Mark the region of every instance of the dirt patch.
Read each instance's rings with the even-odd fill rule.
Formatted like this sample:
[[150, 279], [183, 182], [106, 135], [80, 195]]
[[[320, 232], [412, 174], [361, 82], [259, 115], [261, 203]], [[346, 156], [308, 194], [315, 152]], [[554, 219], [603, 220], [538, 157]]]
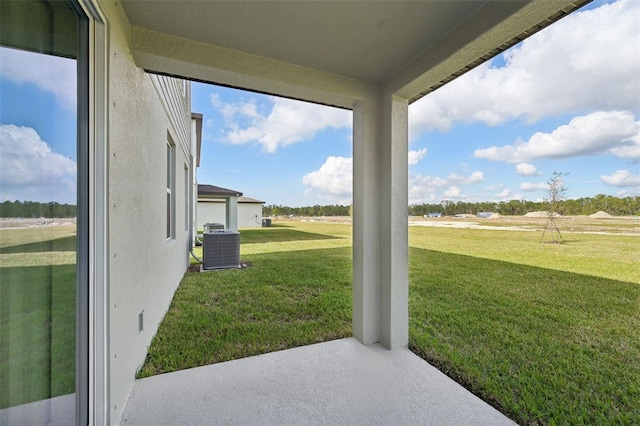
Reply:
[[30, 228], [54, 226], [61, 226], [76, 225], [76, 218], [2, 218], [0, 221], [0, 229], [5, 229], [9, 228], [14, 229]]
[[598, 219], [610, 219], [614, 217], [612, 216], [606, 212], [602, 211], [598, 211], [598, 212], [588, 216], [591, 218]]
[[199, 264], [192, 264], [194, 265], [190, 265], [187, 270], [188, 273], [199, 273], [200, 271], [201, 265]]
[[[535, 212], [530, 212], [525, 214], [524, 217], [531, 218], [548, 218], [549, 216], [549, 212], [545, 211], [537, 211]], [[554, 217], [560, 217], [560, 214], [556, 213], [554, 213]]]
[[[473, 229], [530, 231], [543, 231], [549, 217], [545, 216], [502, 216], [498, 218], [475, 218], [474, 220], [450, 217], [434, 218], [409, 217], [409, 226], [418, 226]], [[586, 216], [561, 216], [555, 220], [562, 233], [592, 233], [614, 235], [623, 235], [640, 236], [640, 217], [613, 217], [601, 219], [591, 217]]]
[[221, 270], [232, 269], [244, 269], [248, 268], [252, 266], [252, 262], [251, 262], [244, 261], [239, 264], [238, 268], [212, 269], [203, 271], [202, 266], [202, 264], [194, 264], [189, 266], [187, 270], [188, 273], [193, 273], [208, 272]]

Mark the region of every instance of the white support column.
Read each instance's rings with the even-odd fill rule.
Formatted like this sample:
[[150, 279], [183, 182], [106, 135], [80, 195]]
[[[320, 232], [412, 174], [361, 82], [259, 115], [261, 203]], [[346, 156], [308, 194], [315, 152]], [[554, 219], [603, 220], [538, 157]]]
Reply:
[[408, 100], [394, 96], [385, 96], [382, 101], [381, 128], [379, 167], [379, 198], [380, 202], [379, 215], [379, 239], [380, 331], [380, 343], [390, 349], [408, 346]]
[[388, 96], [381, 100], [376, 98], [360, 102], [353, 108], [353, 203], [353, 335], [364, 344], [379, 342], [389, 349], [408, 346], [408, 227], [407, 222], [408, 200], [408, 104], [406, 99]]
[[378, 226], [379, 208], [377, 180], [378, 171], [379, 103], [377, 99], [372, 101], [363, 101], [356, 104], [353, 109], [353, 250], [353, 311], [352, 330], [355, 337], [364, 344], [371, 344], [379, 341], [379, 294], [378, 271]]
[[237, 197], [230, 197], [225, 200], [226, 215], [225, 213], [225, 228], [231, 230], [237, 230], [238, 228], [237, 215], [238, 217]]

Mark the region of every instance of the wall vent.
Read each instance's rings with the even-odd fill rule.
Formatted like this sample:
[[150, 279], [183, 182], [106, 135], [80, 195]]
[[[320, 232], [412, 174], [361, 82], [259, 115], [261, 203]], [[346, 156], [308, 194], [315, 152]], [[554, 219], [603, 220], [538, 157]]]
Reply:
[[239, 249], [240, 247], [240, 235], [238, 231], [228, 230], [212, 230], [204, 233], [203, 244], [203, 270], [218, 269], [223, 269], [238, 268], [240, 263]]

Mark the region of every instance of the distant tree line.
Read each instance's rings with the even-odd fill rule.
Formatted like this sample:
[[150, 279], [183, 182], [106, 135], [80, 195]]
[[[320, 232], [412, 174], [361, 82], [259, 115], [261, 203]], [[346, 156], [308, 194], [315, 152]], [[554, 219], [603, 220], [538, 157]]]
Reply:
[[[504, 215], [523, 215], [530, 212], [547, 210], [548, 202], [543, 201], [537, 202], [525, 200], [513, 200], [506, 202], [481, 202], [471, 203], [459, 201], [444, 200], [437, 204], [416, 204], [409, 206], [409, 215], [416, 216], [422, 216], [431, 213], [441, 213], [442, 215], [471, 214], [475, 215], [479, 212], [492, 212]], [[620, 198], [602, 194], [591, 197], [558, 201], [555, 211], [562, 215], [589, 215], [600, 211], [604, 211], [614, 216], [631, 216], [640, 215], [640, 197], [630, 197]]]
[[329, 205], [323, 206], [317, 205], [305, 207], [292, 207], [277, 205], [268, 205], [263, 207], [263, 216], [278, 216], [282, 215], [287, 216], [291, 215], [302, 216], [349, 216], [351, 207], [350, 206], [336, 205]]
[[[438, 213], [449, 216], [457, 214], [471, 214], [475, 215], [480, 212], [492, 212], [504, 215], [523, 215], [530, 212], [546, 210], [547, 204], [543, 201], [537, 202], [525, 200], [513, 200], [506, 202], [480, 202], [472, 203], [460, 201], [444, 200], [436, 204], [413, 204], [409, 206], [408, 211], [410, 216], [422, 216], [431, 213]], [[614, 216], [633, 216], [640, 215], [640, 197], [629, 197], [621, 198], [602, 194], [591, 197], [559, 201], [556, 211], [563, 215], [589, 215], [600, 211], [604, 211]], [[0, 218], [40, 218], [63, 218], [76, 217], [77, 209], [75, 205], [63, 204], [56, 202], [43, 203], [28, 201], [5, 201], [0, 204]], [[291, 215], [302, 216], [351, 216], [351, 206], [337, 205], [293, 207], [272, 204], [263, 207], [263, 216], [287, 216]]]
[[64, 204], [60, 204], [57, 202], [50, 202], [46, 203], [27, 201], [23, 202], [19, 201], [5, 201], [0, 204], [0, 217], [5, 218], [69, 218], [76, 217], [77, 209], [76, 205]]
[[[473, 203], [460, 201], [443, 200], [439, 203], [433, 204], [413, 204], [408, 207], [408, 213], [412, 216], [423, 216], [433, 212], [448, 216], [459, 214], [470, 214], [475, 215], [480, 212], [492, 212], [504, 215], [523, 215], [530, 212], [547, 210], [549, 202], [541, 201], [537, 202], [525, 200], [516, 200], [497, 202], [477, 202]], [[640, 215], [640, 196], [620, 198], [602, 194], [592, 197], [564, 200], [557, 202], [556, 212], [562, 215], [589, 215], [600, 211], [604, 211], [614, 216], [635, 216]], [[318, 205], [303, 207], [291, 207], [272, 204], [263, 207], [263, 216], [351, 216], [351, 206], [335, 205], [322, 206]]]

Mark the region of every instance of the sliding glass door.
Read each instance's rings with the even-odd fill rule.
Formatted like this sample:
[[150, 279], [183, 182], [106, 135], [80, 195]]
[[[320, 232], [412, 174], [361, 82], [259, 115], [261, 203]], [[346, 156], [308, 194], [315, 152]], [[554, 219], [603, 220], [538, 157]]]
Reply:
[[0, 424], [63, 424], [86, 423], [88, 374], [88, 213], [88, 21], [81, 9], [69, 1], [39, 1], [19, 2], [1, 0], [0, 5], [0, 327]]

